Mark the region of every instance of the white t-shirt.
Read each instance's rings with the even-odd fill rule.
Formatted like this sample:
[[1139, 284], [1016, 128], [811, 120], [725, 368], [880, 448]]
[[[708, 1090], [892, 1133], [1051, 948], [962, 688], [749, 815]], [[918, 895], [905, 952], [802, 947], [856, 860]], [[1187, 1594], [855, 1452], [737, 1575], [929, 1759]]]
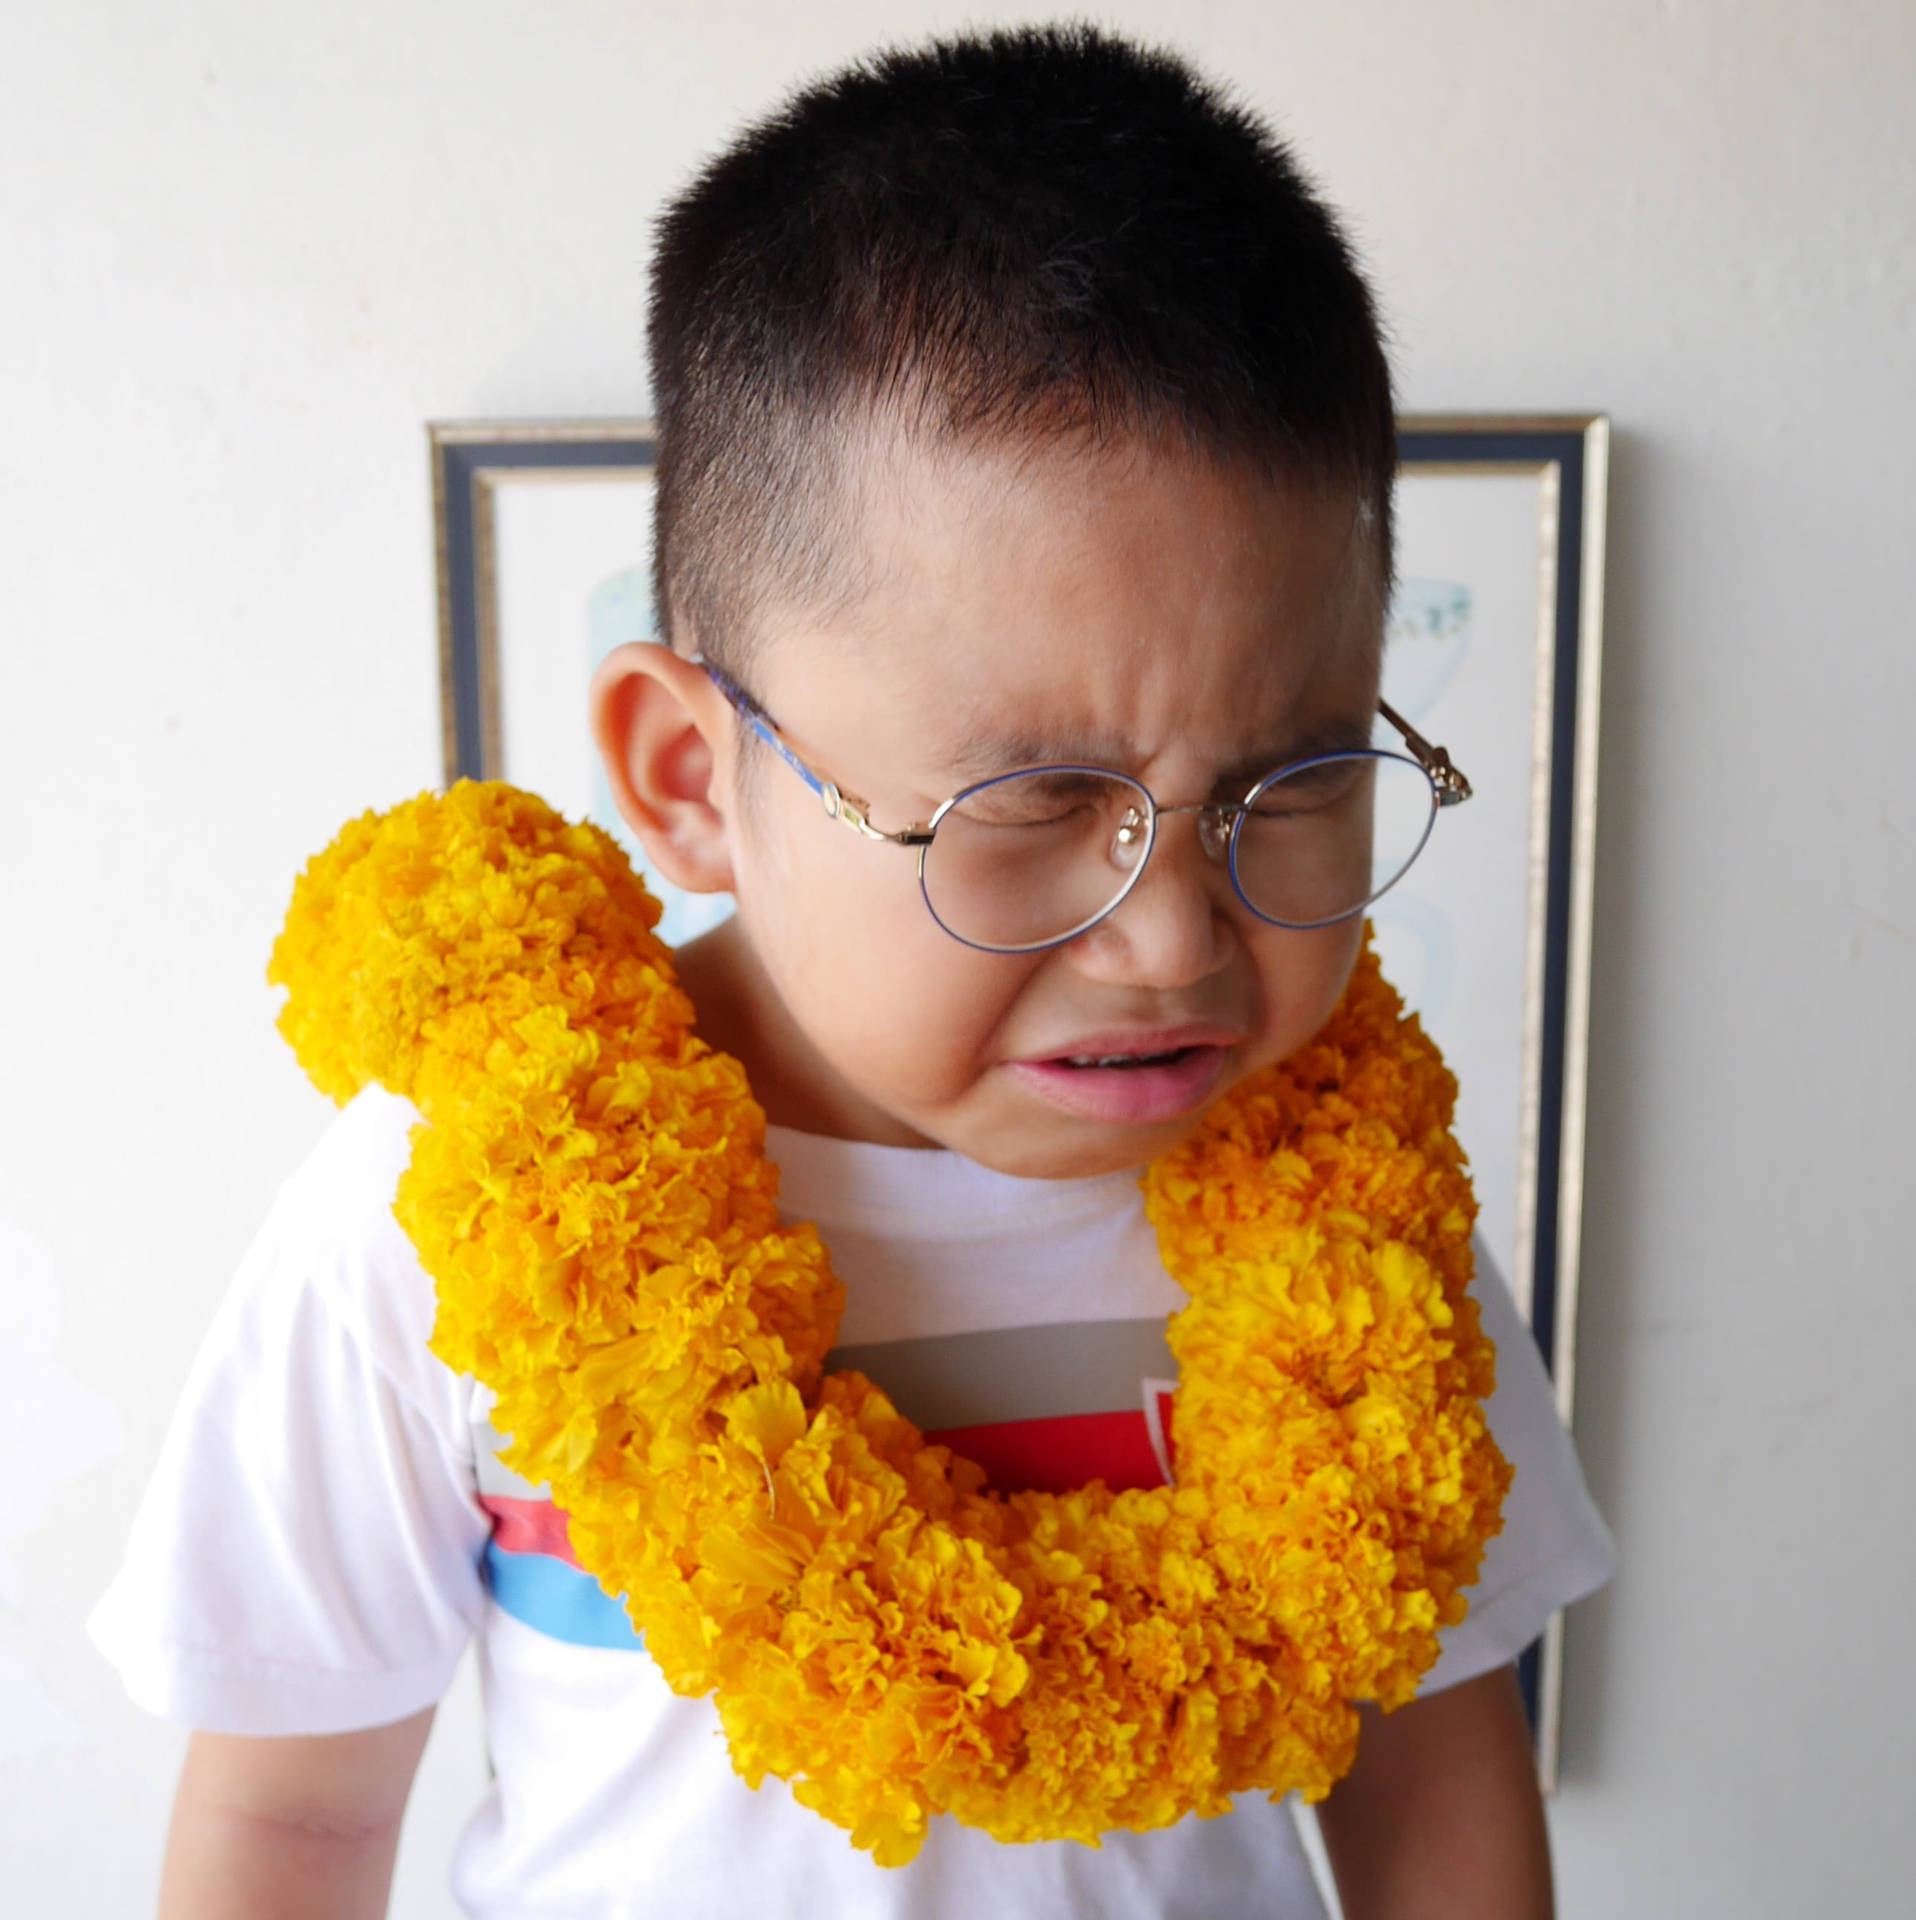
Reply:
[[[670, 1694], [617, 1605], [571, 1561], [562, 1514], [493, 1458], [488, 1393], [428, 1352], [433, 1289], [390, 1210], [415, 1111], [375, 1088], [350, 1105], [278, 1198], [200, 1352], [135, 1522], [122, 1569], [90, 1628], [142, 1707], [198, 1728], [250, 1735], [327, 1733], [395, 1721], [434, 1703], [477, 1634], [495, 1783], [461, 1838], [452, 1877], [462, 1907], [485, 1920], [648, 1920], [748, 1912], [775, 1920], [973, 1920], [981, 1913], [1136, 1920], [1247, 1914], [1318, 1920], [1322, 1911], [1287, 1808], [1248, 1794], [1226, 1818], [1082, 1845], [1003, 1846], [941, 1817], [910, 1868], [882, 1870], [772, 1781], [755, 1793], [733, 1773], [711, 1703]], [[948, 1153], [838, 1142], [772, 1129], [790, 1215], [817, 1220], [848, 1290], [838, 1356], [875, 1377], [919, 1424], [958, 1439], [1004, 1483], [1161, 1480], [1171, 1440], [1162, 1417], [1172, 1368], [1161, 1327], [1183, 1296], [1164, 1272], [1131, 1175], [1063, 1182], [1011, 1179]], [[1561, 1427], [1533, 1344], [1480, 1252], [1478, 1295], [1500, 1362], [1489, 1421], [1518, 1473], [1466, 1621], [1448, 1634], [1428, 1691], [1510, 1662], [1559, 1608], [1606, 1580], [1614, 1552]]]

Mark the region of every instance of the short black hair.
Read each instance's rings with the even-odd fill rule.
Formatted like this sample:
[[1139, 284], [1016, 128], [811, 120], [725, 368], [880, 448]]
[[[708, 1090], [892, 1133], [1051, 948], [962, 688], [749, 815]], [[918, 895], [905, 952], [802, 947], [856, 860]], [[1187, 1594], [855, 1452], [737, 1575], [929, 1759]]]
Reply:
[[1345, 488], [1370, 510], [1382, 585], [1390, 579], [1395, 430], [1389, 371], [1372, 297], [1338, 224], [1271, 130], [1171, 55], [1080, 26], [997, 31], [880, 53], [802, 90], [713, 159], [661, 216], [648, 329], [659, 440], [654, 565], [660, 633], [669, 640], [686, 620], [714, 659], [739, 662], [756, 614], [777, 603], [825, 604], [841, 593], [846, 461], [868, 424], [947, 436], [1178, 437], [1194, 449]]

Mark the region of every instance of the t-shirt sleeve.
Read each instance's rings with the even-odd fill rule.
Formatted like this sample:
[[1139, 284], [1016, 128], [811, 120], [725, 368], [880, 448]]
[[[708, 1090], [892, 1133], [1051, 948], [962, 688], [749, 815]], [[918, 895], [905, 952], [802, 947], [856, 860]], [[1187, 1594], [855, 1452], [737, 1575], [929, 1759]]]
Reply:
[[1485, 1329], [1497, 1348], [1497, 1386], [1486, 1410], [1491, 1431], [1515, 1470], [1505, 1504], [1503, 1530], [1488, 1543], [1466, 1620], [1442, 1634], [1442, 1651], [1419, 1691], [1428, 1694], [1463, 1682], [1514, 1660], [1541, 1633], [1554, 1612], [1606, 1584], [1615, 1569], [1615, 1545], [1587, 1490], [1574, 1446], [1557, 1413], [1554, 1391], [1538, 1350], [1502, 1278], [1478, 1241], [1474, 1289]]
[[392, 1722], [434, 1703], [444, 1690], [484, 1608], [480, 1557], [490, 1526], [478, 1499], [469, 1430], [471, 1386], [428, 1353], [432, 1290], [390, 1208], [415, 1115], [408, 1104], [374, 1089], [352, 1104], [277, 1200], [202, 1345], [137, 1514], [121, 1569], [88, 1625], [139, 1706], [202, 1730], [251, 1735], [321, 1734]]

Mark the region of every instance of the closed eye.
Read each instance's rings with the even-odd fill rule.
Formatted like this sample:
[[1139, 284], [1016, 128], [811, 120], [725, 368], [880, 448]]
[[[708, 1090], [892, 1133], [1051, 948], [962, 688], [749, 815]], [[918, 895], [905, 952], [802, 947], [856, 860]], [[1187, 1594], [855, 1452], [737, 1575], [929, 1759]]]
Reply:
[[1299, 817], [1332, 809], [1357, 795], [1374, 775], [1374, 762], [1364, 755], [1313, 761], [1286, 774], [1266, 787], [1251, 809], [1257, 818]]
[[1006, 828], [1055, 826], [1090, 813], [1102, 815], [1117, 802], [1130, 803], [1131, 790], [1090, 770], [1044, 770], [997, 781], [961, 797], [953, 810], [975, 825]]

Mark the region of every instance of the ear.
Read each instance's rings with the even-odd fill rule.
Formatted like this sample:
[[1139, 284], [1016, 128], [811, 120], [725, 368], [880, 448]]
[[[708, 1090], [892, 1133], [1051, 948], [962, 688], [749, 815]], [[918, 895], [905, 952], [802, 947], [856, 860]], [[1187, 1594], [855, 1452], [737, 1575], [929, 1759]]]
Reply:
[[628, 643], [607, 654], [593, 677], [589, 699], [590, 725], [616, 805], [665, 879], [691, 893], [729, 892], [734, 885], [728, 814], [731, 709], [703, 671], [667, 647], [654, 643]]

